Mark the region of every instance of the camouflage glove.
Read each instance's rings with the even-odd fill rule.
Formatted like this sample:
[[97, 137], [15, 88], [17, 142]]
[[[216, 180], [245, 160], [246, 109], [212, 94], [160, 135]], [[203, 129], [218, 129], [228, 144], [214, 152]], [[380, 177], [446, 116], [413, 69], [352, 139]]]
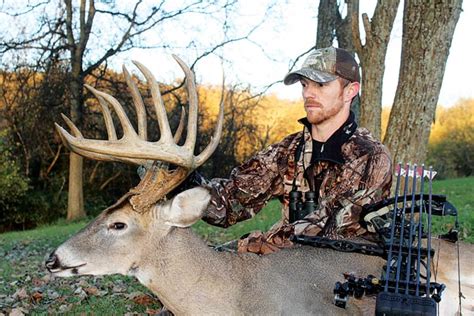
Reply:
[[258, 254], [263, 255], [275, 252], [285, 248], [289, 248], [293, 246], [293, 242], [290, 240], [292, 235], [294, 234], [294, 226], [287, 224], [286, 225], [282, 225], [278, 231], [274, 233], [263, 233], [260, 231], [255, 231], [251, 233], [247, 236], [243, 236], [243, 238], [238, 241], [238, 252], [241, 253], [250, 252]]

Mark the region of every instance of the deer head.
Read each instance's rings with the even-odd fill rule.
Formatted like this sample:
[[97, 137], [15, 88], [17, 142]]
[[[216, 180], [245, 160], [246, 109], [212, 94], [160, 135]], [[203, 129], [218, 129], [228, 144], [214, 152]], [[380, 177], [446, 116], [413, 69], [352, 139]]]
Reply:
[[[114, 97], [86, 86], [98, 99], [103, 113], [109, 140], [99, 140], [85, 139], [79, 130], [67, 117], [62, 115], [72, 134], [56, 124], [57, 131], [68, 148], [78, 154], [91, 159], [107, 161], [117, 161], [146, 166], [147, 171], [138, 185], [132, 189], [85, 228], [52, 253], [46, 263], [47, 270], [59, 276], [66, 276], [80, 274], [109, 274], [116, 273], [127, 274], [134, 271], [138, 258], [142, 257], [142, 251], [151, 251], [145, 245], [156, 245], [171, 232], [174, 227], [187, 227], [199, 220], [209, 201], [209, 194], [205, 188], [195, 188], [181, 193], [167, 201], [167, 194], [175, 188], [195, 169], [204, 163], [216, 149], [221, 136], [223, 117], [223, 99], [221, 102], [216, 129], [210, 142], [200, 154], [194, 156], [197, 128], [198, 100], [193, 73], [181, 59], [174, 57], [185, 73], [189, 104], [189, 117], [187, 127], [187, 135], [183, 145], [178, 145], [184, 125], [184, 110], [176, 134], [172, 135], [157, 82], [148, 69], [138, 62], [134, 62], [145, 77], [150, 88], [160, 130], [160, 139], [155, 142], [147, 141], [146, 114], [142, 99], [134, 82], [125, 67], [123, 72], [132, 96], [138, 119], [138, 133], [131, 124], [122, 106]], [[109, 106], [115, 111], [122, 127], [123, 135], [119, 140], [114, 126]]]

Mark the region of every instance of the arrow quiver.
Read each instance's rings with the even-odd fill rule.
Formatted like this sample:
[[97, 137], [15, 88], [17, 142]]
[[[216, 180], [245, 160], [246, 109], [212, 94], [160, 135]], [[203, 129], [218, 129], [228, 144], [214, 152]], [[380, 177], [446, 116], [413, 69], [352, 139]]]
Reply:
[[384, 252], [387, 260], [381, 278], [377, 284], [378, 291], [375, 315], [437, 315], [437, 303], [440, 302], [445, 285], [433, 282], [431, 270], [434, 251], [431, 246], [432, 228], [432, 216], [456, 216], [455, 230], [451, 230], [452, 241], [457, 241], [457, 211], [453, 205], [447, 201], [445, 196], [432, 195], [432, 181], [434, 173], [431, 167], [426, 171], [423, 165], [421, 167], [406, 165], [403, 170], [400, 163], [396, 171], [396, 180], [395, 197], [364, 208], [363, 217], [369, 230], [377, 232], [383, 241]]

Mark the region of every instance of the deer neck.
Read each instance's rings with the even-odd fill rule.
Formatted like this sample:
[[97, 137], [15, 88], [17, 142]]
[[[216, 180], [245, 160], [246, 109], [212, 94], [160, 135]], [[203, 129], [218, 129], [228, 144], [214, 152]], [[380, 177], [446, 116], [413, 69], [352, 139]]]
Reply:
[[[228, 274], [228, 268], [234, 256], [229, 253], [219, 253], [210, 248], [197, 236], [190, 229], [174, 228], [169, 234], [155, 243], [151, 242], [149, 252], [139, 266], [134, 274], [140, 282], [155, 293], [169, 310], [177, 314], [193, 314], [208, 313], [213, 310], [215, 304], [228, 297], [232, 297], [231, 292], [238, 290], [238, 283], [235, 279], [235, 275]], [[223, 306], [216, 306], [217, 309]]]

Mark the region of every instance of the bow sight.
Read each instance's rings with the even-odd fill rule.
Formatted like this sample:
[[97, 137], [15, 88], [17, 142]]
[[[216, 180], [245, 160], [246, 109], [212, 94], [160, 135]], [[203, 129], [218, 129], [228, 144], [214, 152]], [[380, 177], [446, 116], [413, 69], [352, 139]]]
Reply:
[[[427, 171], [423, 166], [419, 167], [406, 165], [404, 170], [399, 163], [396, 173], [396, 181], [395, 196], [370, 205], [364, 206], [360, 218], [364, 219], [362, 224], [370, 231], [378, 234], [380, 241], [378, 245], [363, 244], [342, 240], [332, 240], [322, 237], [295, 236], [293, 241], [320, 247], [329, 247], [342, 251], [352, 251], [379, 256], [387, 260], [382, 272], [380, 279], [370, 275], [364, 278], [358, 278], [352, 275], [345, 275], [345, 283], [337, 282], [334, 289], [335, 299], [335, 304], [340, 307], [345, 307], [349, 296], [359, 298], [366, 294], [377, 294], [375, 315], [436, 315], [437, 305], [441, 298], [445, 285], [433, 282], [431, 276], [431, 267], [434, 251], [431, 246], [432, 228], [432, 216], [442, 216], [451, 215], [456, 217], [455, 227], [447, 235], [451, 241], [457, 241], [457, 230], [458, 226], [457, 211], [453, 205], [447, 201], [445, 196], [432, 194], [432, 180], [434, 173], [431, 167]], [[428, 183], [424, 183], [427, 177]]]

